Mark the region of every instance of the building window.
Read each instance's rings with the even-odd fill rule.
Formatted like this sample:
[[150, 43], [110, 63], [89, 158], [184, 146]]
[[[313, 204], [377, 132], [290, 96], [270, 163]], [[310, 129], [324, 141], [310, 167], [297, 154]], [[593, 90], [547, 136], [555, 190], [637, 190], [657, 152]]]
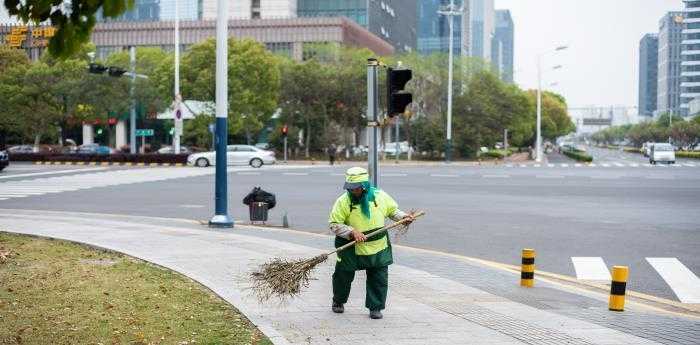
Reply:
[[261, 18], [260, 1], [262, 0], [252, 0], [251, 5], [251, 18], [254, 19], [259, 19]]

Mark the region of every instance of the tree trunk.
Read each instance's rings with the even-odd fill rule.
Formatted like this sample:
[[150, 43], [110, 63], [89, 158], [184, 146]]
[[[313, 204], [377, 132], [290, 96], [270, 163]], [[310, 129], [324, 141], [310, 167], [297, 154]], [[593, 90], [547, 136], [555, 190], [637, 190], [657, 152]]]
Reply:
[[411, 161], [412, 155], [412, 149], [411, 132], [410, 119], [408, 116], [406, 119], [404, 128], [406, 133], [406, 139], [408, 143], [408, 147], [407, 158], [408, 161]]
[[305, 143], [305, 158], [307, 158], [307, 160], [310, 156], [309, 148], [310, 144], [311, 133], [310, 132], [310, 124], [307, 120], [306, 124]]

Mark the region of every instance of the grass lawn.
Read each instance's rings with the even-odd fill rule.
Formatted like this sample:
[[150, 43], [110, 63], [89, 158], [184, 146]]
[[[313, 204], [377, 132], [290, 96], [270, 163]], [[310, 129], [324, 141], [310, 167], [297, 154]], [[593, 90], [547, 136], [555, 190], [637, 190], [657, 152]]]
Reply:
[[233, 307], [201, 285], [182, 275], [130, 257], [63, 241], [43, 239], [0, 232], [0, 344], [271, 344], [269, 340]]

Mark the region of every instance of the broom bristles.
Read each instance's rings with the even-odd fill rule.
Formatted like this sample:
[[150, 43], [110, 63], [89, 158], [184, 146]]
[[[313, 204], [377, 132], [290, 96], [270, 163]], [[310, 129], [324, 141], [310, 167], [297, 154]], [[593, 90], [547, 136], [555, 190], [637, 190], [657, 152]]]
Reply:
[[323, 254], [309, 259], [299, 259], [291, 261], [284, 259], [276, 258], [260, 266], [258, 270], [251, 273], [252, 283], [252, 290], [261, 302], [265, 302], [273, 297], [277, 297], [282, 300], [298, 295], [302, 289], [308, 287], [311, 272], [315, 269], [315, 267], [327, 259], [327, 254]]

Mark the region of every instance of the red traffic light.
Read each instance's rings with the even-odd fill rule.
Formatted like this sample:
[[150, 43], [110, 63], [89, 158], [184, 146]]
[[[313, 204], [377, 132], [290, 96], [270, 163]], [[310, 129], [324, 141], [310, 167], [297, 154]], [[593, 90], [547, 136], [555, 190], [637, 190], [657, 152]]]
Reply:
[[281, 128], [281, 132], [283, 136], [287, 136], [288, 132], [288, 127], [286, 124]]

